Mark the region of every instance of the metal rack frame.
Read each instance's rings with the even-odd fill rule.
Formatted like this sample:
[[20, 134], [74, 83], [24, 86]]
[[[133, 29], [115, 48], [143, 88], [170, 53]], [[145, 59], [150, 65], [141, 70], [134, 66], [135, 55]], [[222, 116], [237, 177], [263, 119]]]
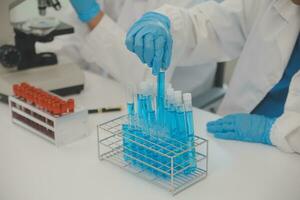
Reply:
[[[208, 168], [208, 140], [195, 136], [193, 140], [193, 146], [189, 147], [181, 142], [171, 138], [160, 138], [154, 143], [152, 139], [148, 140], [141, 136], [133, 135], [129, 133], [125, 135], [122, 129], [122, 125], [128, 123], [128, 116], [125, 115], [97, 126], [98, 152], [99, 160], [105, 160], [146, 180], [167, 190], [174, 195], [175, 195], [207, 177]], [[191, 164], [187, 161], [178, 162], [179, 158], [192, 151], [192, 149], [195, 153], [195, 158], [196, 166], [188, 173], [184, 173], [191, 168]], [[139, 150], [128, 149], [124, 143], [124, 139], [139, 147], [144, 149], [142, 152]], [[159, 159], [155, 160], [149, 156], [149, 152], [157, 155]], [[143, 151], [148, 151], [148, 153], [143, 153]], [[165, 161], [161, 163], [160, 159]]]

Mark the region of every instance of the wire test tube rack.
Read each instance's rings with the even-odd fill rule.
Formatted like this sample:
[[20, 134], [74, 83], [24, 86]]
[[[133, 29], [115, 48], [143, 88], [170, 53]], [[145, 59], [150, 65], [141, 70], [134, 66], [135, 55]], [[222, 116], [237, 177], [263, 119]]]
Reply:
[[[114, 164], [146, 180], [167, 190], [174, 195], [175, 195], [203, 179], [207, 176], [208, 166], [208, 140], [195, 136], [193, 137], [193, 146], [188, 146], [181, 142], [171, 138], [156, 137], [154, 133], [149, 135], [137, 134], [133, 134], [124, 131], [124, 124], [127, 124], [129, 120], [127, 115], [126, 115], [97, 126], [98, 144], [98, 154], [100, 161], [104, 160]], [[193, 151], [196, 164], [187, 161], [191, 151]]]
[[87, 124], [88, 120], [88, 113], [86, 109], [76, 105], [73, 99], [66, 101], [56, 95], [34, 87], [26, 83], [23, 83], [19, 85], [15, 85], [13, 89], [16, 96], [9, 96], [9, 105], [11, 112], [11, 117], [13, 123], [22, 127], [52, 143], [58, 146], [68, 144], [84, 137], [88, 136], [88, 128]]

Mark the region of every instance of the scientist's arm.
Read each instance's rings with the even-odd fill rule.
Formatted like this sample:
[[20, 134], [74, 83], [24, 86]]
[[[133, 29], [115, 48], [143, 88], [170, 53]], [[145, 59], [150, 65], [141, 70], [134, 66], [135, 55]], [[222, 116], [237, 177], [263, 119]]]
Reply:
[[263, 116], [247, 114], [234, 114], [226, 116], [224, 118], [214, 121], [207, 123], [207, 131], [213, 134], [217, 138], [230, 140], [234, 140], [257, 143], [261, 143], [275, 146], [285, 152], [294, 153], [300, 153], [300, 113], [293, 111], [285, 111], [283, 115], [276, 119], [268, 118]]
[[226, 116], [224, 118], [207, 123], [207, 128], [208, 132], [212, 133], [215, 137], [223, 139], [235, 140], [273, 145], [285, 152], [294, 153], [300, 153], [300, 94], [299, 90], [300, 80], [300, 71], [293, 79], [292, 83], [289, 90], [289, 94], [285, 106], [284, 113], [278, 118], [269, 118], [262, 116], [251, 114], [234, 114]]
[[90, 29], [92, 30], [100, 23], [102, 18], [103, 18], [104, 14], [110, 17], [113, 21], [117, 21], [119, 17], [119, 14], [123, 7], [126, 0], [98, 0], [97, 2], [100, 6], [101, 10], [95, 17], [88, 22], [87, 23]]
[[300, 153], [300, 113], [295, 111], [285, 111], [283, 115], [279, 118], [277, 120], [272, 129], [271, 134], [271, 139], [272, 143], [280, 149], [286, 152], [294, 153], [295, 152]]
[[[136, 85], [145, 79], [150, 73], [148, 69], [133, 55], [127, 50], [124, 44], [125, 37], [125, 33], [116, 22], [112, 20], [108, 14], [111, 14], [116, 17], [116, 11], [118, 7], [120, 11], [123, 0], [115, 1], [110, 0], [110, 2], [104, 1], [99, 1], [103, 3], [99, 3], [94, 0], [70, 0], [78, 16], [81, 21], [88, 24], [91, 30], [85, 37], [80, 48], [81, 56], [89, 63], [94, 63], [103, 69], [115, 79], [126, 85]], [[101, 10], [105, 8], [105, 13]], [[111, 11], [113, 13], [106, 13]]]
[[299, 88], [300, 84], [300, 72], [294, 76], [289, 89], [289, 93], [287, 98], [283, 115], [277, 119], [271, 131], [271, 135], [270, 136], [272, 143], [280, 149], [286, 152], [295, 152], [300, 153], [300, 92]]
[[150, 71], [145, 65], [141, 63], [137, 57], [129, 52], [126, 48], [124, 44], [125, 37], [125, 33], [119, 25], [106, 15], [104, 15], [101, 21], [86, 37], [82, 46], [81, 51], [82, 56], [90, 63], [95, 63], [100, 66], [113, 77], [117, 80], [126, 85], [137, 85], [151, 75]]
[[186, 65], [193, 64], [227, 61], [239, 57], [245, 43], [255, 21], [259, 15], [263, 14], [266, 9], [270, 4], [271, 0], [226, 0], [222, 3], [218, 3], [214, 1], [209, 1], [198, 5], [190, 9], [179, 8], [168, 5], [166, 5], [155, 11], [168, 17], [171, 22], [171, 32], [173, 39], [173, 57], [176, 62], [184, 61]]
[[234, 114], [228, 115], [221, 119], [207, 123], [207, 131], [212, 134], [217, 138], [230, 140], [234, 140], [257, 143], [261, 143], [275, 146], [285, 152], [294, 153], [300, 153], [300, 112], [292, 111], [286, 110], [282, 116], [276, 119], [274, 118], [268, 118], [263, 116], [251, 114]]
[[158, 68], [164, 69], [168, 68], [171, 60], [174, 65], [185, 65], [185, 66], [205, 63], [226, 61], [231, 60], [239, 56], [255, 21], [257, 17], [263, 14], [270, 4], [271, 0], [227, 0], [222, 3], [218, 3], [214, 1], [209, 1], [198, 5], [190, 9], [188, 9], [167, 5], [152, 12], [147, 13], [134, 24], [128, 32], [126, 40], [126, 45], [128, 49], [138, 55], [141, 61], [147, 64], [153, 70], [153, 74], [157, 74]]
[[95, 17], [88, 22], [87, 23], [90, 29], [93, 30], [101, 21], [104, 15], [104, 12], [102, 11], [100, 11]]
[[101, 0], [99, 1], [95, 0], [70, 0], [70, 2], [75, 10], [79, 18], [82, 22], [87, 24], [92, 31], [101, 21], [104, 15], [104, 9], [111, 18], [116, 20], [125, 0], [112, 0], [106, 1], [108, 0]]

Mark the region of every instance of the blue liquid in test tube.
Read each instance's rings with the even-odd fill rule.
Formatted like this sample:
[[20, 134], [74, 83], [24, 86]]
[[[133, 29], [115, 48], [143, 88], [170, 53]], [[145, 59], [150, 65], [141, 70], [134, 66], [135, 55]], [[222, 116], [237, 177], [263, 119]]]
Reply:
[[163, 71], [159, 72], [157, 80], [157, 120], [160, 126], [164, 126], [164, 115], [165, 105], [164, 107], [165, 99], [165, 73], [166, 72]]
[[131, 125], [125, 124], [122, 125], [123, 141], [123, 147], [124, 145], [123, 149], [124, 147], [123, 153], [124, 151], [124, 160], [126, 161], [130, 161], [130, 156], [129, 158], [130, 152], [130, 148], [129, 133], [129, 126]]
[[[163, 178], [169, 177], [147, 165], [148, 164], [166, 171], [168, 171], [170, 163], [169, 159], [150, 149], [151, 147], [156, 146], [156, 150], [163, 154], [167, 154], [171, 151], [179, 153], [189, 148], [190, 150], [174, 159], [175, 168], [175, 172], [184, 168], [184, 174], [188, 175], [194, 171], [197, 167], [196, 158], [196, 153], [194, 148], [194, 129], [192, 107], [190, 94], [184, 94], [182, 102], [182, 93], [179, 91], [174, 92], [172, 88], [168, 88], [167, 93], [165, 89], [166, 85], [165, 80], [165, 71], [158, 72], [157, 81], [157, 94], [155, 99], [153, 92], [153, 86], [149, 88], [149, 82], [143, 82], [140, 86], [140, 90], [136, 96], [137, 102], [136, 104], [130, 101], [127, 103], [128, 115], [129, 119], [128, 124], [122, 125], [123, 133], [128, 136], [123, 138], [124, 148], [124, 159], [133, 165], [153, 173]], [[154, 104], [156, 99], [156, 107]], [[128, 152], [126, 149], [132, 150]], [[135, 113], [135, 106], [137, 110]], [[168, 147], [165, 149], [161, 147]], [[164, 138], [167, 140], [162, 140]]]
[[182, 103], [182, 95], [181, 91], [175, 91], [174, 95], [175, 97], [175, 110], [174, 114], [176, 126], [175, 134], [175, 138], [178, 140], [180, 140], [182, 135], [183, 129], [183, 123], [185, 122], [181, 120], [184, 120], [184, 115]]
[[[127, 107], [129, 122], [129, 126], [123, 128], [126, 128], [126, 132], [125, 130], [122, 131], [126, 133], [127, 134], [122, 137], [125, 137], [126, 143], [124, 141], [124, 147], [125, 147], [124, 151], [125, 155], [131, 155], [131, 151], [133, 146], [131, 141], [134, 137], [131, 135], [135, 128], [136, 127], [134, 117], [135, 115], [134, 102], [129, 102], [127, 103]], [[126, 156], [125, 159], [126, 161]]]
[[147, 97], [146, 101], [148, 116], [147, 115], [148, 119], [148, 123], [149, 127], [153, 127], [155, 122], [155, 112], [153, 108], [153, 99], [152, 101], [153, 97], [150, 95], [148, 96]]
[[133, 139], [132, 134], [136, 126], [134, 118], [135, 118], [135, 111], [134, 96], [134, 92], [133, 87], [128, 87], [127, 90], [127, 104], [128, 120], [128, 124], [123, 124], [122, 129], [123, 137], [124, 155], [124, 160], [129, 162], [133, 160], [129, 157], [132, 156], [132, 149], [133, 147], [132, 142], [131, 140]]
[[[184, 108], [182, 102], [182, 95], [181, 91], [175, 91], [175, 95], [176, 111], [175, 120], [176, 118], [176, 126], [175, 139], [180, 143], [176, 145], [178, 147], [177, 152], [181, 152], [185, 150], [186, 148], [186, 142], [187, 138], [185, 137], [186, 133], [185, 120], [185, 115]], [[175, 159], [175, 164], [179, 166], [175, 169], [178, 170], [179, 170], [185, 167], [185, 163], [187, 159], [184, 157], [187, 157], [187, 153], [184, 153]]]
[[187, 170], [184, 172], [188, 174], [189, 174], [195, 171], [197, 167], [196, 158], [196, 152], [194, 146], [194, 124], [192, 108], [192, 97], [190, 93], [188, 93], [183, 95], [185, 111], [186, 121], [186, 127], [188, 139], [188, 147], [191, 148], [191, 152], [190, 150], [188, 154], [189, 162], [189, 164], [192, 166]]
[[135, 127], [134, 117], [135, 113], [134, 103], [132, 102], [128, 102], [127, 104], [127, 108], [129, 120], [129, 123], [130, 127], [133, 127], [131, 128]]

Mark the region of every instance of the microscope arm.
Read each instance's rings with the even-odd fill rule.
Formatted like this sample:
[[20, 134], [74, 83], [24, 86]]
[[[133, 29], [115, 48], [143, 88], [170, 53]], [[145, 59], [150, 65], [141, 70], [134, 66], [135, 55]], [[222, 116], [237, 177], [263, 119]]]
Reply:
[[23, 3], [23, 2], [27, 0], [17, 0], [13, 2], [9, 5], [9, 10], [11, 10]]

